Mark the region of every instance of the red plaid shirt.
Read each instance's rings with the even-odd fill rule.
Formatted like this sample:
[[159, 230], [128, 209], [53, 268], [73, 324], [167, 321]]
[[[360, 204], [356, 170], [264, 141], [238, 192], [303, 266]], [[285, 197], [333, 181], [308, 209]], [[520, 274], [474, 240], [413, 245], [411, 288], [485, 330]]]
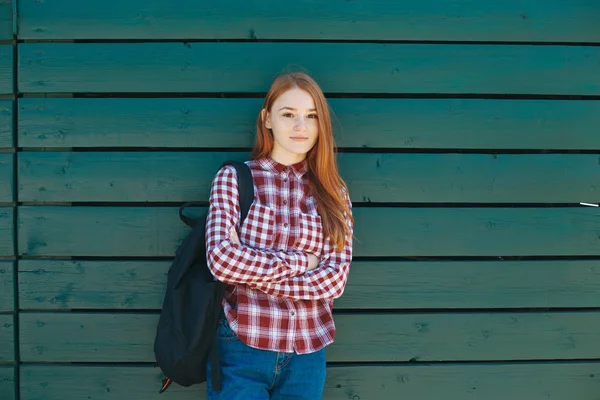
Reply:
[[[239, 226], [240, 213], [236, 172], [232, 166], [223, 167], [217, 174], [212, 184], [206, 230], [207, 259], [210, 270], [217, 279], [227, 284], [223, 307], [229, 324], [243, 342], [252, 347], [267, 350], [302, 354], [314, 352], [334, 341], [335, 328], [332, 313], [333, 299], [342, 295], [346, 284], [352, 255], [352, 234], [348, 235], [343, 251], [336, 251], [328, 238], [323, 241], [321, 219], [317, 212], [315, 200], [304, 177], [308, 167], [305, 161], [287, 167], [268, 158], [248, 161], [253, 177], [256, 195], [247, 217], [238, 233], [241, 245], [232, 243], [229, 238], [230, 228]], [[309, 272], [307, 252], [313, 253], [321, 259], [319, 266]], [[346, 193], [346, 202], [351, 207], [350, 199]], [[353, 227], [348, 218], [351, 233]]]

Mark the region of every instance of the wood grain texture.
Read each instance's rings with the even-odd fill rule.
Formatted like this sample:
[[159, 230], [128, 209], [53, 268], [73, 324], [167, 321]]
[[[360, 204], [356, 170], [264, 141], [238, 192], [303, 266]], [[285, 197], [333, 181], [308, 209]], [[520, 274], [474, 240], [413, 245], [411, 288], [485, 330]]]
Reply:
[[0, 312], [7, 311], [14, 311], [14, 266], [13, 262], [0, 261]]
[[9, 148], [13, 147], [13, 116], [12, 112], [13, 102], [0, 100], [0, 148]]
[[[589, 150], [600, 149], [600, 136], [596, 133], [600, 122], [600, 101], [566, 100], [492, 100], [470, 99], [407, 99], [331, 98], [329, 103], [333, 113], [334, 134], [339, 148], [464, 149], [574, 149]], [[21, 98], [19, 102], [19, 147], [125, 147], [236, 148], [247, 149], [253, 146], [256, 117], [262, 105], [262, 99], [214, 98]], [[12, 121], [9, 108], [5, 109], [0, 101], [0, 143], [3, 136], [2, 123], [4, 114], [7, 128]]]
[[[600, 307], [600, 261], [594, 260], [577, 261], [461, 261], [439, 262], [388, 262], [354, 261], [344, 295], [335, 302], [335, 309], [406, 309], [507, 308]], [[30, 310], [107, 309], [161, 309], [170, 261], [89, 261], [21, 260], [19, 264], [19, 300], [21, 309]]]
[[[600, 156], [593, 154], [427, 154], [413, 153], [407, 154], [345, 153], [338, 156], [340, 173], [348, 185], [353, 202], [498, 203], [577, 203], [581, 201], [593, 202], [600, 198]], [[233, 159], [243, 161], [249, 158], [248, 152], [148, 152], [19, 152], [19, 200], [26, 202], [80, 202], [119, 201], [154, 202], [208, 200], [212, 180], [223, 161]], [[0, 176], [4, 160], [6, 180], [4, 196], [0, 185], [0, 200], [4, 197], [8, 202], [12, 197], [12, 155], [0, 155]]]
[[597, 25], [600, 8], [595, 2], [583, 0], [542, 2], [538, 0], [517, 1], [511, 0], [500, 3], [484, 3], [472, 1], [440, 0], [430, 2], [381, 0], [365, 2], [347, 2], [340, 0], [322, 2], [303, 0], [288, 4], [273, 2], [266, 7], [258, 0], [220, 2], [216, 0], [197, 2], [190, 0], [178, 1], [176, 5], [159, 0], [129, 1], [117, 7], [105, 7], [100, 0], [89, 1], [84, 4], [75, 0], [57, 2], [19, 1], [20, 24], [19, 39], [294, 39], [397, 40], [516, 41], [585, 42], [600, 41]]
[[13, 194], [14, 180], [13, 173], [14, 169], [13, 164], [14, 155], [10, 153], [0, 153], [0, 203], [11, 203], [13, 200]]
[[[400, 398], [408, 400], [433, 399], [504, 400], [508, 399], [523, 400], [572, 400], [575, 393], [578, 400], [596, 400], [600, 383], [600, 363], [592, 362], [574, 363], [492, 364], [461, 364], [422, 366], [418, 365], [390, 366], [332, 366], [327, 369], [327, 377], [323, 400], [396, 400]], [[21, 367], [21, 400], [64, 400], [67, 392], [74, 399], [92, 399], [129, 400], [133, 398], [160, 400], [166, 396], [158, 393], [162, 376], [159, 369], [150, 367], [102, 366], [26, 366]], [[203, 384], [184, 389], [173, 384], [167, 393], [172, 400], [206, 400], [206, 390]]]
[[14, 256], [14, 244], [13, 240], [14, 234], [13, 230], [14, 226], [13, 219], [13, 215], [14, 209], [11, 207], [0, 207], [0, 257], [9, 257]]
[[0, 314], [0, 363], [5, 363], [14, 362], [15, 358], [14, 335], [15, 335], [14, 328], [14, 319], [13, 315], [4, 315]]
[[[0, 94], [13, 94], [13, 46], [9, 44], [0, 44]], [[0, 21], [0, 35], [3, 29], [2, 23]], [[0, 4], [0, 10], [2, 7]]]
[[300, 66], [309, 71], [326, 92], [353, 93], [539, 94], [570, 95], [600, 95], [600, 46], [526, 46], [504, 45], [421, 44], [309, 43], [220, 43], [200, 42], [196, 43], [24, 43], [19, 46], [19, 91], [24, 92], [48, 92], [59, 93], [82, 92], [266, 92], [273, 78], [287, 66]]
[[[571, 312], [567, 313], [491, 313], [401, 314], [345, 314], [336, 316], [336, 341], [328, 347], [327, 358], [328, 362], [378, 362], [496, 360], [550, 360], [595, 359], [600, 357], [600, 312]], [[158, 315], [143, 314], [25, 313], [19, 317], [20, 354], [23, 362], [155, 362], [153, 347]]]
[[[590, 207], [564, 208], [365, 208], [356, 207], [354, 211], [355, 227], [354, 256], [553, 256], [600, 255], [600, 215], [598, 209]], [[187, 233], [175, 207], [92, 207], [24, 206], [19, 208], [19, 254], [33, 256], [172, 256], [176, 247]], [[206, 210], [199, 208], [196, 213], [190, 211], [190, 216], [196, 217]]]
[[18, 400], [15, 396], [15, 386], [14, 367], [10, 366], [0, 366], [0, 395], [3, 400]]
[[9, 40], [13, 39], [13, 0], [0, 0], [0, 40]]
[[417, 366], [343, 366], [329, 368], [324, 398], [334, 400], [358, 399], [371, 400], [392, 400], [403, 399], [412, 400], [427, 399], [516, 400], [545, 400], [550, 399], [571, 400], [576, 393], [578, 399], [592, 400], [596, 398], [598, 393], [600, 365], [595, 363], [537, 363], [533, 364], [507, 364], [499, 365], [489, 364]]

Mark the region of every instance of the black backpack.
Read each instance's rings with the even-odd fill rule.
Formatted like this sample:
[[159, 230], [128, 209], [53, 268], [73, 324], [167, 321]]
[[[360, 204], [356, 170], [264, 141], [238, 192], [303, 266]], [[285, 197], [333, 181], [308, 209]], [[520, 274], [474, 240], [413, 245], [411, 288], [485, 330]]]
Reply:
[[[180, 219], [192, 229], [176, 252], [174, 260], [168, 272], [166, 292], [158, 324], [154, 345], [154, 351], [157, 364], [166, 376], [159, 393], [163, 393], [173, 381], [182, 386], [188, 386], [206, 381], [206, 362], [211, 357], [213, 375], [212, 379], [215, 390], [221, 390], [221, 382], [218, 361], [217, 345], [214, 340], [219, 318], [222, 312], [222, 300], [224, 293], [224, 284], [215, 279], [208, 268], [206, 258], [205, 235], [206, 214], [196, 221], [182, 214], [186, 207], [203, 205], [198, 202], [189, 202], [182, 205], [179, 210]], [[240, 226], [246, 217], [254, 197], [254, 190], [252, 176], [249, 168], [244, 162], [228, 161], [221, 166], [232, 165], [236, 168], [241, 212]]]

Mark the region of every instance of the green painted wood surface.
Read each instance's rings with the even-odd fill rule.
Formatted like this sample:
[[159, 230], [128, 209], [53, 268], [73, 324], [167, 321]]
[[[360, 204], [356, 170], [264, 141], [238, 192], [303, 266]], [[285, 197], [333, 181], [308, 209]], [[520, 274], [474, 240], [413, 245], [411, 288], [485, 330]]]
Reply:
[[0, 40], [9, 40], [13, 39], [13, 0], [0, 0]]
[[13, 262], [0, 262], [0, 312], [7, 311], [14, 311], [14, 267]]
[[[323, 400], [391, 400], [404, 399], [409, 400], [432, 399], [507, 400], [573, 400], [575, 394], [578, 400], [597, 400], [600, 383], [600, 363], [586, 362], [582, 363], [486, 364], [459, 364], [422, 366], [418, 365], [386, 366], [329, 366]], [[141, 398], [151, 400], [162, 400], [166, 394], [160, 395], [155, 387], [160, 387], [161, 377], [159, 368], [126, 366], [25, 366], [21, 367], [21, 400], [64, 400], [67, 392], [75, 399], [91, 399], [129, 400], [133, 398]], [[182, 388], [173, 385], [167, 393], [172, 400], [205, 400], [205, 385]]]
[[[13, 91], [13, 46], [9, 44], [0, 44], [0, 94], [11, 94]], [[0, 23], [0, 35], [3, 29], [1, 22]], [[0, 5], [0, 9], [2, 8]]]
[[[394, 362], [409, 361], [524, 360], [595, 359], [600, 357], [600, 312], [571, 312], [567, 313], [512, 313], [380, 314], [345, 314], [335, 316], [337, 329], [335, 342], [327, 349], [327, 360], [331, 362]], [[154, 362], [153, 344], [159, 315], [140, 314], [22, 313], [19, 319], [19, 337], [21, 360], [25, 362]]]
[[593, 363], [537, 363], [535, 364], [511, 364], [497, 365], [489, 364], [417, 366], [353, 366], [329, 368], [324, 398], [334, 400], [395, 400], [399, 399], [416, 400], [424, 399], [523, 400], [545, 400], [549, 399], [572, 400], [575, 393], [578, 399], [596, 399], [598, 394], [600, 365]]
[[[600, 211], [595, 207], [560, 208], [354, 208], [355, 231], [354, 256], [499, 256], [600, 255]], [[92, 207], [24, 206], [19, 208], [19, 254], [33, 256], [171, 256], [187, 232], [179, 219], [177, 207]], [[198, 216], [206, 209], [198, 209], [197, 213], [190, 216]]]
[[463, 93], [600, 95], [600, 47], [554, 46], [401, 44], [331, 43], [114, 43], [26, 43], [19, 46], [19, 91], [25, 92], [264, 92], [275, 75], [288, 65], [301, 65], [310, 71], [326, 92], [397, 93]]
[[12, 139], [13, 131], [12, 133], [13, 126], [12, 103], [11, 101], [0, 101], [0, 148], [9, 148], [13, 146], [13, 137]]
[[[338, 156], [340, 172], [348, 185], [353, 202], [395, 202], [546, 203], [566, 203], [593, 202], [600, 198], [600, 157], [595, 154], [418, 154], [369, 154], [345, 153]], [[246, 160], [249, 156], [248, 152], [210, 152], [206, 153], [158, 152], [143, 153], [119, 152], [20, 152], [19, 157], [19, 200], [26, 202], [171, 201], [208, 200], [212, 180], [223, 161], [229, 159]], [[5, 201], [11, 200], [12, 155], [6, 155], [6, 167]], [[2, 171], [2, 158], [0, 154], [0, 174]]]
[[9, 153], [0, 153], [0, 203], [11, 203], [13, 200], [13, 188], [14, 184], [13, 173], [14, 170], [13, 165], [13, 154]]
[[13, 315], [8, 315], [0, 314], [0, 363], [14, 362], [15, 351], [14, 344], [14, 319]]
[[[402, 309], [507, 308], [600, 307], [600, 260], [560, 261], [505, 261], [393, 262], [354, 261], [344, 295], [335, 302], [335, 309]], [[170, 261], [71, 261], [49, 260], [19, 260], [19, 308], [26, 310], [106, 309], [161, 309]]]
[[[328, 100], [334, 113], [334, 129], [338, 148], [433, 148], [486, 149], [600, 149], [600, 136], [596, 133], [600, 123], [600, 101], [553, 100], [416, 99], [375, 99], [361, 98], [343, 99], [333, 98]], [[142, 147], [250, 148], [253, 144], [256, 118], [263, 99], [211, 98], [177, 99], [153, 98], [93, 98], [21, 98], [19, 102], [19, 147]], [[0, 142], [2, 135], [2, 103], [0, 103]]]
[[17, 400], [15, 396], [15, 388], [14, 367], [8, 366], [0, 366], [0, 397], [4, 400]]
[[14, 256], [13, 227], [14, 227], [13, 220], [14, 215], [12, 207], [0, 207], [0, 257], [9, 257]]
[[396, 40], [516, 41], [585, 42], [600, 41], [597, 25], [600, 9], [597, 3], [585, 0], [544, 2], [537, 0], [518, 1], [512, 0], [496, 4], [483, 2], [440, 0], [427, 2], [382, 0], [365, 2], [349, 2], [341, 0], [322, 2], [307, 0], [285, 3], [270, 2], [267, 7], [260, 0], [225, 2], [214, 0], [199, 3], [192, 0], [180, 1], [175, 5], [159, 0], [129, 1], [117, 7], [107, 7], [99, 0], [82, 3], [75, 0], [56, 2], [19, 1], [20, 22], [19, 39], [193, 39], [299, 39]]

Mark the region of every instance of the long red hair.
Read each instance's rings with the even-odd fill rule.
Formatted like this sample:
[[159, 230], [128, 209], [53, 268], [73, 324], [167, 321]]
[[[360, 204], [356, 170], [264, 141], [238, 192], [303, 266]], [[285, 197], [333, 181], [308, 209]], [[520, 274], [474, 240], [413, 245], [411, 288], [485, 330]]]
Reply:
[[[277, 98], [290, 89], [298, 88], [310, 94], [314, 101], [318, 119], [318, 135], [316, 143], [307, 155], [308, 171], [307, 175], [309, 184], [317, 203], [317, 209], [322, 221], [324, 237], [329, 237], [338, 251], [344, 247], [346, 236], [349, 232], [346, 216], [353, 222], [352, 216], [345, 200], [343, 190], [348, 191], [347, 186], [339, 174], [335, 157], [336, 149], [332, 129], [330, 111], [324, 95], [318, 84], [310, 77], [304, 73], [295, 72], [280, 75], [273, 82], [264, 100], [263, 109], [269, 112]], [[258, 159], [270, 155], [274, 145], [274, 140], [270, 129], [266, 128], [261, 111], [257, 119], [257, 133], [255, 142], [252, 152], [252, 159]]]

